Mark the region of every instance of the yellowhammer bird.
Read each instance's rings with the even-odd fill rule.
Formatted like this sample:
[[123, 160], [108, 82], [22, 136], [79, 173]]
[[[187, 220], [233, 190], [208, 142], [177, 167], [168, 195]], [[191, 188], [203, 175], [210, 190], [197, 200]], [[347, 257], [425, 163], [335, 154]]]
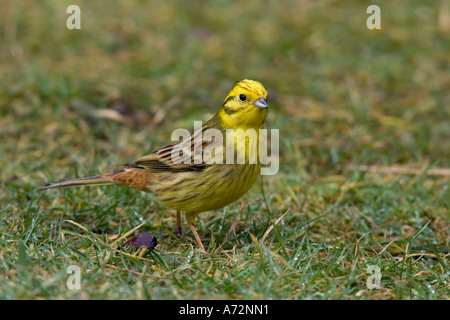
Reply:
[[[251, 80], [241, 80], [236, 83], [222, 104], [217, 114], [187, 138], [175, 144], [161, 148], [131, 163], [124, 165], [121, 170], [110, 173], [87, 177], [71, 179], [48, 184], [37, 190], [43, 190], [53, 188], [76, 186], [116, 184], [151, 193], [164, 205], [177, 211], [177, 233], [181, 234], [181, 225], [180, 212], [184, 212], [188, 224], [193, 233], [200, 248], [205, 251], [203, 244], [194, 226], [195, 214], [221, 208], [239, 199], [250, 189], [259, 174], [261, 167], [258, 151], [252, 162], [252, 143], [246, 133], [249, 129], [256, 130], [263, 129], [268, 107], [266, 90], [261, 83]], [[241, 152], [246, 156], [243, 164], [226, 161], [226, 153], [229, 149], [226, 143], [226, 137], [222, 143], [214, 133], [220, 132], [225, 137], [228, 129], [234, 130], [232, 136], [233, 141], [230, 145], [234, 147], [232, 159]], [[213, 146], [213, 141], [217, 142], [209, 157], [202, 153]], [[262, 142], [259, 133], [256, 137], [257, 147]], [[223, 159], [222, 163], [218, 161], [211, 161], [212, 157]], [[247, 143], [239, 145], [239, 139], [243, 139]]]

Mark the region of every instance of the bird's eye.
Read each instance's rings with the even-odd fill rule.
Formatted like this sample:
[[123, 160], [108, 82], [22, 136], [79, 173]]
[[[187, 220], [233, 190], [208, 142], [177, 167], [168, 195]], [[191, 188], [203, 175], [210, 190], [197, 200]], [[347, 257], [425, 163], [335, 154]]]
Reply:
[[241, 94], [240, 93], [239, 98], [241, 101], [246, 101], [247, 98], [245, 94]]

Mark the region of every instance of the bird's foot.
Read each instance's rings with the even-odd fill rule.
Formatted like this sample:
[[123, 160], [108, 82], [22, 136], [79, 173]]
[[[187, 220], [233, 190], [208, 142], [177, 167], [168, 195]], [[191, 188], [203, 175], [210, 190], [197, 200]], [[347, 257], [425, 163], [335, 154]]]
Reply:
[[185, 236], [185, 234], [183, 232], [181, 227], [180, 226], [176, 226], [172, 231], [174, 235], [178, 237], [179, 238], [181, 238]]

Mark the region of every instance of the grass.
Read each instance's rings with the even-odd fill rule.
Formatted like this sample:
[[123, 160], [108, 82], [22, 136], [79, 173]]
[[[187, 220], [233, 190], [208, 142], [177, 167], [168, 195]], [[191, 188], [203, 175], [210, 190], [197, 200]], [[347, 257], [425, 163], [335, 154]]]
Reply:
[[[365, 25], [367, 4], [358, 1], [270, 2], [264, 6], [252, 1], [204, 3], [127, 1], [108, 5], [103, 1], [47, 1], [35, 2], [6, 1], [0, 13], [0, 275], [0, 299], [449, 299], [450, 198], [448, 169], [450, 165], [450, 69], [448, 57], [450, 46], [450, 8], [442, 1], [380, 1], [382, 30], [368, 30]], [[192, 129], [194, 120], [206, 120], [214, 113], [234, 81], [244, 78], [260, 80], [269, 90], [271, 108], [266, 126], [280, 129], [280, 172], [275, 176], [264, 176], [245, 197], [224, 209], [199, 215], [198, 230], [210, 255], [200, 254], [184, 221], [185, 238], [179, 240], [170, 233], [175, 224], [175, 213], [157, 204], [151, 195], [112, 186], [63, 190], [37, 194], [34, 189], [50, 181], [108, 171], [168, 143], [172, 131], [178, 127]], [[121, 237], [136, 228], [126, 239], [142, 231], [156, 234], [159, 244], [153, 252], [123, 246]], [[66, 7], [78, 3], [82, 13], [82, 30], [66, 29]], [[81, 269], [81, 290], [69, 290], [67, 268], [73, 264]], [[379, 266], [382, 276], [379, 290], [367, 288], [368, 266]], [[397, 173], [396, 168], [414, 169], [412, 173]]]

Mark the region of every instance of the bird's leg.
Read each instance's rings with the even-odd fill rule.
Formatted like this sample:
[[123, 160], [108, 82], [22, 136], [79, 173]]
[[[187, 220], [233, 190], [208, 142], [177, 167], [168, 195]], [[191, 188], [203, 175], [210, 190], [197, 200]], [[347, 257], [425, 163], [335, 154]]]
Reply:
[[180, 238], [184, 236], [184, 233], [182, 232], [181, 221], [181, 212], [177, 210], [177, 224], [173, 232], [178, 238]]
[[195, 239], [200, 249], [204, 252], [206, 252], [206, 251], [198, 234], [195, 227], [192, 222], [188, 220], [188, 224], [195, 237]]
[[185, 212], [185, 217], [188, 224], [195, 237], [196, 242], [199, 247], [204, 253], [208, 254], [204, 247], [202, 242], [198, 234], [194, 225], [194, 223], [196, 220], [195, 214], [189, 213], [190, 212]]

